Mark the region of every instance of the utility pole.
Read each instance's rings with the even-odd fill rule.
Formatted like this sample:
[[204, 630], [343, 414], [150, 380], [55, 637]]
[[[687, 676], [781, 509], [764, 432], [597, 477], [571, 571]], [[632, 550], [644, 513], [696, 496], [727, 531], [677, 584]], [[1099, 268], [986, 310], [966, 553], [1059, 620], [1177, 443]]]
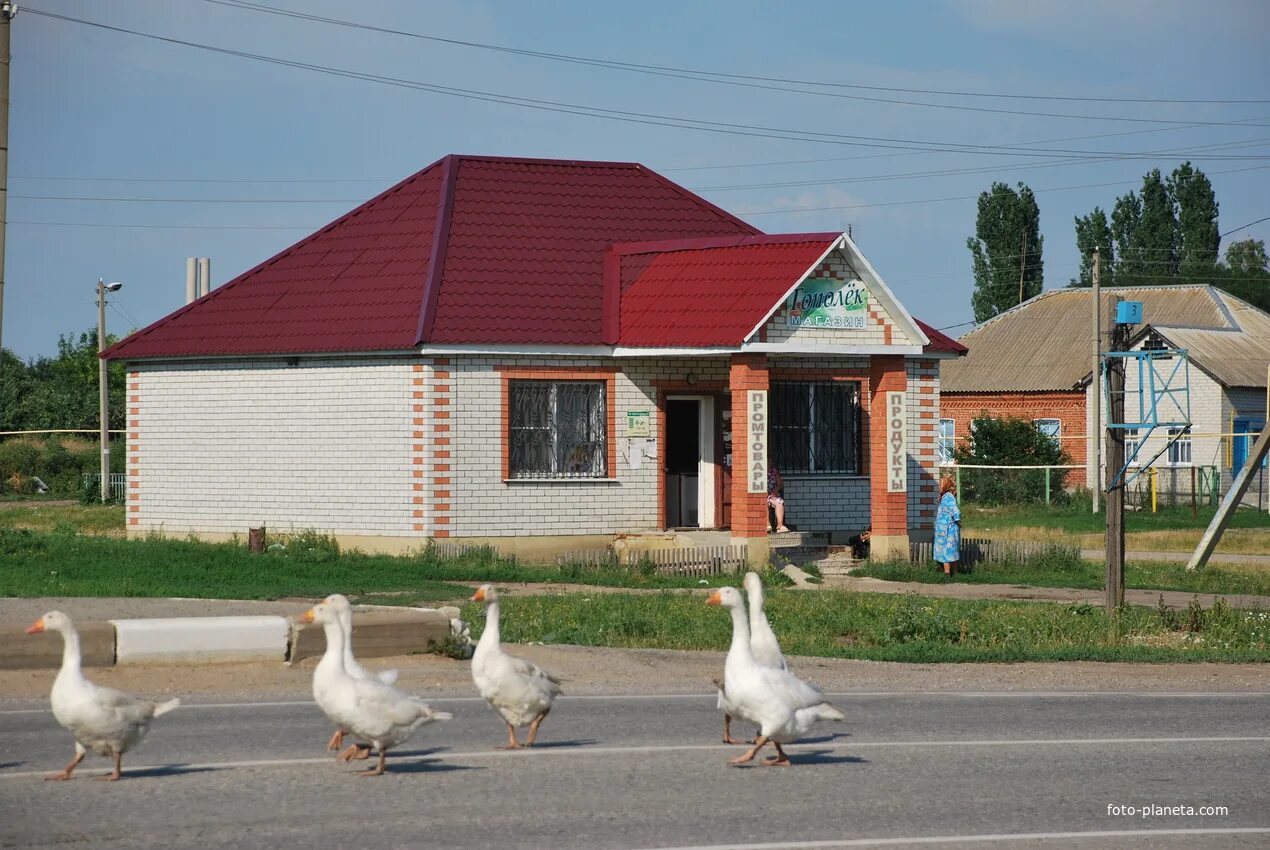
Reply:
[[122, 284], [118, 282], [107, 283], [100, 278], [97, 285], [98, 326], [97, 338], [98, 342], [100, 442], [100, 494], [102, 503], [108, 502], [111, 496], [110, 479], [110, 464], [108, 378], [108, 370], [107, 361], [100, 356], [106, 346], [105, 319], [106, 293], [120, 290]]
[[1027, 232], [1025, 228], [1022, 237], [1022, 249], [1020, 257], [1020, 276], [1019, 285], [1018, 304], [1022, 304], [1024, 300], [1024, 282], [1027, 254]]
[[11, 22], [17, 11], [16, 3], [9, 0], [3, 0], [0, 4], [0, 353], [3, 353], [3, 319], [5, 244], [7, 216], [8, 137], [10, 91], [10, 46]]
[[1088, 437], [1087, 460], [1089, 471], [1087, 478], [1091, 483], [1092, 512], [1096, 514], [1100, 508], [1100, 480], [1099, 482], [1101, 447], [1101, 322], [1100, 299], [1100, 270], [1101, 266], [1099, 249], [1095, 247], [1093, 253], [1092, 276], [1092, 313], [1091, 418], [1088, 428]]
[[[1122, 474], [1125, 463], [1125, 432], [1123, 428], [1111, 428], [1111, 424], [1124, 423], [1125, 383], [1125, 365], [1123, 357], [1108, 358], [1107, 376], [1108, 405], [1107, 416], [1107, 452], [1105, 477], [1106, 503], [1106, 523], [1105, 552], [1107, 560], [1105, 586], [1105, 607], [1109, 616], [1124, 605], [1124, 593], [1125, 532], [1124, 527], [1125, 489]], [[1112, 326], [1110, 352], [1123, 352], [1127, 345], [1128, 325], [1115, 322]], [[1113, 302], [1119, 303], [1122, 298], [1114, 297]]]

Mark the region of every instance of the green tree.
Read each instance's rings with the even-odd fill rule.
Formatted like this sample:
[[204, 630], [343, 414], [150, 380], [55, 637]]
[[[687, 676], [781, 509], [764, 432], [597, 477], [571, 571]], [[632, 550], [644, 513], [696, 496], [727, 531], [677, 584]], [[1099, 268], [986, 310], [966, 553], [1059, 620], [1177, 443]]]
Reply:
[[[98, 364], [96, 329], [81, 334], [59, 337], [57, 355], [53, 357], [36, 357], [26, 364], [7, 350], [0, 360], [0, 430], [94, 429], [99, 426]], [[125, 395], [125, 371], [122, 363], [112, 362], [107, 370], [111, 429], [123, 429], [126, 422]], [[107, 343], [114, 342], [114, 337], [107, 337]]]
[[1188, 283], [1210, 276], [1217, 266], [1219, 245], [1218, 204], [1211, 183], [1204, 173], [1194, 168], [1189, 161], [1174, 170], [1168, 181], [1168, 189], [1176, 208], [1178, 228], [1178, 272]]
[[1132, 192], [1117, 199], [1112, 216], [1112, 236], [1115, 241], [1116, 253], [1113, 276], [1118, 286], [1158, 285], [1174, 282], [1178, 269], [1179, 228], [1172, 196], [1158, 168], [1144, 175], [1141, 194]]
[[1229, 293], [1265, 311], [1270, 312], [1270, 261], [1267, 257], [1265, 243], [1261, 240], [1247, 239], [1232, 243], [1227, 247], [1225, 263], [1218, 266], [1212, 276], [1214, 284]]
[[[1025, 419], [1011, 417], [993, 418], [985, 412], [971, 422], [971, 438], [960, 442], [954, 450], [954, 459], [959, 464], [999, 466], [1051, 466], [1068, 464], [1070, 459], [1057, 440], [1040, 432], [1034, 423]], [[1044, 471], [991, 469], [987, 470], [965, 470], [962, 474], [962, 498], [989, 503], [1001, 503], [1039, 500], [1044, 496]], [[1052, 480], [1057, 483], [1062, 480], [1062, 472], [1056, 472]]]
[[1104, 211], [1098, 206], [1091, 213], [1083, 217], [1075, 217], [1076, 244], [1081, 257], [1080, 275], [1069, 282], [1069, 286], [1078, 287], [1092, 286], [1092, 254], [1095, 247], [1099, 249], [1101, 256], [1101, 267], [1100, 284], [1106, 286], [1114, 285], [1114, 253], [1111, 226]]
[[1247, 275], [1270, 272], [1270, 258], [1268, 258], [1264, 240], [1255, 240], [1250, 238], [1230, 243], [1226, 249], [1225, 265], [1232, 273]]
[[994, 182], [991, 189], [979, 195], [975, 236], [967, 238], [975, 281], [975, 290], [972, 296], [972, 308], [976, 322], [982, 322], [1040, 293], [1043, 286], [1043, 239], [1039, 231], [1039, 211], [1033, 192], [1024, 183], [1019, 183], [1017, 191], [1004, 183]]

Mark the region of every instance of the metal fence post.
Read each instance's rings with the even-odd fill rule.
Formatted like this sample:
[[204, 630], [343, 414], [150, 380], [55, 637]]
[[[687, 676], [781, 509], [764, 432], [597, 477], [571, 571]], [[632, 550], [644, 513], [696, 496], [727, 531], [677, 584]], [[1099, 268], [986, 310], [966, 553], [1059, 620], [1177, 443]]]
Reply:
[[1051, 499], [1051, 468], [1047, 466], [1044, 470], [1045, 476], [1045, 502], [1047, 506], [1050, 505]]
[[1151, 499], [1151, 509], [1152, 513], [1157, 513], [1158, 483], [1158, 469], [1153, 466], [1149, 470], [1150, 495]]
[[957, 504], [960, 508], [962, 495], [961, 478], [961, 469], [959, 465], [954, 467], [955, 472], [956, 498]]

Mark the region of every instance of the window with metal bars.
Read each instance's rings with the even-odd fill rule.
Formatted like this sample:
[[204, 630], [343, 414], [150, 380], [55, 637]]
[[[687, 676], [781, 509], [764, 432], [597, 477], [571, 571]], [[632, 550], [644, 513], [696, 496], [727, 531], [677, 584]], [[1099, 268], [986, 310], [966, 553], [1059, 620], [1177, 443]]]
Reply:
[[858, 474], [860, 470], [860, 383], [844, 382], [773, 382], [770, 388], [771, 425], [770, 434], [772, 461], [784, 476], [793, 473], [821, 473]]
[[511, 478], [579, 478], [607, 477], [607, 428], [606, 385], [604, 381], [569, 381], [511, 380], [509, 385], [509, 473]]

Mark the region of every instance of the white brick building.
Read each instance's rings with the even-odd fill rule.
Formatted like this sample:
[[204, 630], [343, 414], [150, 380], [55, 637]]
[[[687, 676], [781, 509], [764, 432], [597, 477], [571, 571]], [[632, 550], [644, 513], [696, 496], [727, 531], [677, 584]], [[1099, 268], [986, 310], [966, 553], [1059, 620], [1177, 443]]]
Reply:
[[676, 527], [726, 529], [761, 557], [767, 522], [765, 471], [769, 455], [782, 470], [789, 525], [842, 537], [872, 526], [876, 548], [906, 548], [909, 536], [929, 537], [934, 511], [939, 362], [965, 349], [913, 319], [845, 234], [768, 236], [636, 164], [447, 157], [256, 268], [108, 350], [105, 356], [128, 361], [128, 531], [226, 538], [263, 524], [276, 531], [316, 529], [368, 550], [403, 550], [437, 539], [491, 543], [507, 550], [545, 552], [609, 542], [616, 536]]

